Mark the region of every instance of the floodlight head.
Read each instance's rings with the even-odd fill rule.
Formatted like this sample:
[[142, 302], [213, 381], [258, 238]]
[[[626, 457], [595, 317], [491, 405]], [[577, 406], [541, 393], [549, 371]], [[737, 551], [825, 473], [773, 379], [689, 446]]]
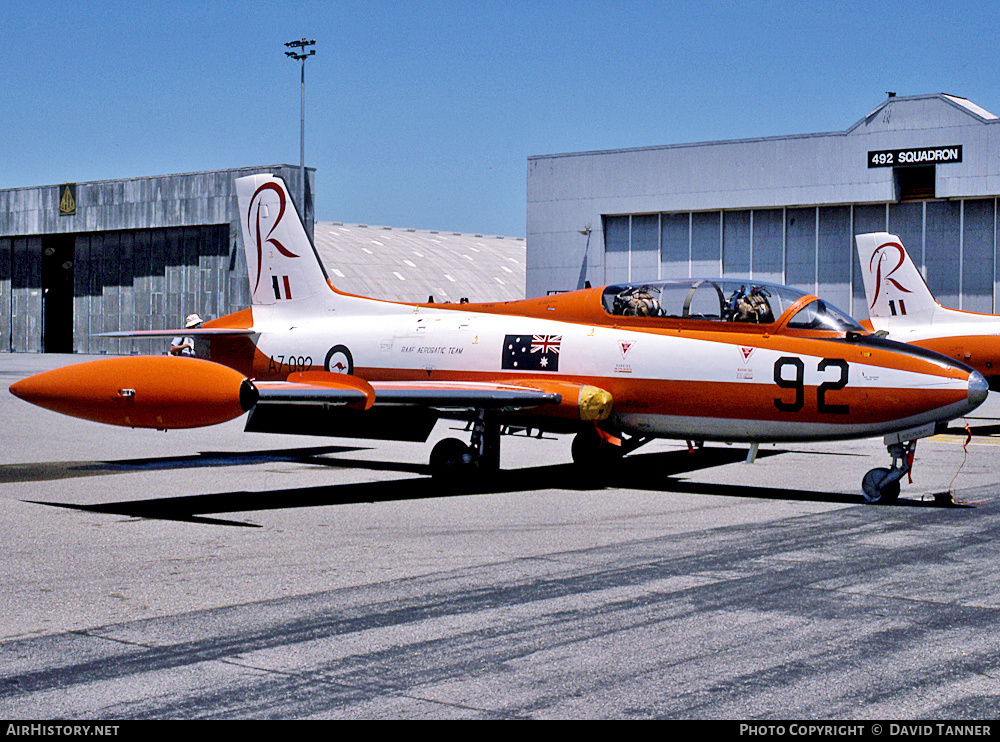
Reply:
[[286, 42], [285, 46], [293, 49], [301, 49], [301, 54], [294, 51], [290, 51], [286, 52], [286, 56], [296, 60], [303, 60], [309, 56], [315, 55], [315, 50], [306, 51], [305, 47], [315, 44], [315, 40], [303, 38], [300, 40]]

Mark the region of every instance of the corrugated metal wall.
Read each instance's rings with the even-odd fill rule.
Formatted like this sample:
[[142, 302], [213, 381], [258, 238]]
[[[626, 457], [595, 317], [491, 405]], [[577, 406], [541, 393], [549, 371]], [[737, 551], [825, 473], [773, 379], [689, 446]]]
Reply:
[[602, 223], [605, 243], [605, 284], [676, 277], [742, 277], [788, 284], [818, 295], [858, 317], [868, 317], [863, 284], [853, 237], [863, 232], [886, 231], [899, 235], [940, 303], [946, 306], [987, 313], [1000, 313], [1000, 275], [997, 264], [999, 199], [993, 198], [901, 203], [838, 205], [798, 208], [605, 216]]
[[79, 235], [75, 237], [74, 350], [83, 353], [105, 353], [156, 352], [158, 347], [168, 345], [170, 341], [132, 341], [93, 337], [98, 333], [116, 330], [141, 330], [180, 327], [186, 314], [196, 312], [204, 318], [213, 318], [247, 306], [248, 296], [245, 274], [229, 270], [232, 252], [238, 247], [229, 224], [147, 230], [109, 232]]
[[[29, 352], [68, 352], [122, 354], [161, 352], [169, 345], [169, 340], [123, 340], [94, 337], [108, 331], [181, 327], [187, 314], [195, 312], [208, 320], [249, 306], [250, 299], [235, 193], [235, 178], [265, 171], [284, 177], [296, 202], [300, 180], [300, 169], [286, 165], [113, 181], [76, 184], [76, 213], [67, 217], [59, 214], [61, 185], [0, 191], [0, 351]], [[306, 193], [306, 226], [311, 235], [313, 219], [312, 194], [314, 171], [306, 170], [310, 180]]]

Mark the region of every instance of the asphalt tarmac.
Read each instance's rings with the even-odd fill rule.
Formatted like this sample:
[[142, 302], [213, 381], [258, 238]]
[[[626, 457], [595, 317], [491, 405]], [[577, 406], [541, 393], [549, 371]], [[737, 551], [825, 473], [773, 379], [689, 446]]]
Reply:
[[[286, 718], [393, 719], [587, 718], [976, 720], [997, 718], [1000, 692], [1000, 472], [996, 466], [1000, 405], [994, 396], [967, 420], [976, 435], [966, 447], [963, 429], [919, 442], [913, 475], [895, 506], [863, 505], [859, 482], [867, 469], [890, 462], [880, 439], [831, 444], [762, 446], [757, 463], [747, 465], [745, 447], [712, 446], [693, 453], [675, 442], [655, 442], [631, 455], [621, 475], [607, 483], [580, 480], [570, 465], [570, 437], [503, 438], [503, 472], [474, 494], [453, 495], [436, 489], [425, 466], [432, 445], [244, 434], [242, 420], [206, 429], [164, 433], [106, 427], [41, 410], [0, 392], [0, 525], [3, 535], [0, 605], [0, 719]], [[87, 357], [0, 354], [1, 386], [30, 374]], [[434, 438], [457, 434], [440, 422]]]

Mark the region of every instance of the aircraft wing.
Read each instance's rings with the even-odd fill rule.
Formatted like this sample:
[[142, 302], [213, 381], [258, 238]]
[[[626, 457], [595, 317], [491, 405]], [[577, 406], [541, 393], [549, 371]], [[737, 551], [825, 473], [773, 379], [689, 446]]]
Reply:
[[489, 408], [499, 410], [527, 409], [544, 405], [561, 405], [564, 394], [516, 384], [460, 381], [428, 381], [368, 382], [355, 376], [317, 371], [292, 373], [285, 381], [252, 381], [258, 396], [246, 424], [246, 431], [392, 440], [425, 441], [440, 417], [473, 409]]
[[379, 382], [372, 385], [376, 393], [376, 403], [395, 404], [416, 404], [442, 408], [487, 407], [531, 407], [546, 404], [559, 404], [562, 395], [533, 388], [496, 383], [470, 382]]
[[522, 408], [561, 403], [561, 394], [530, 387], [502, 383], [455, 381], [432, 381], [368, 382], [353, 376], [320, 372], [301, 372], [289, 376], [287, 381], [255, 381], [254, 385], [259, 393], [259, 404], [343, 404], [367, 409], [373, 406], [396, 405], [409, 405], [442, 409], [489, 408]]

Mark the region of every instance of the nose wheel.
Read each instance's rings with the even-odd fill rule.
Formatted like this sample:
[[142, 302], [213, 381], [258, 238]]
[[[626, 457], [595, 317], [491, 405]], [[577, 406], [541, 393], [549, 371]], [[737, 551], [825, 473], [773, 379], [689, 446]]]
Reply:
[[624, 456], [636, 450], [652, 440], [652, 438], [637, 436], [626, 436], [619, 432], [615, 436], [594, 426], [580, 431], [574, 438], [571, 447], [571, 451], [574, 464], [580, 473], [599, 482], [604, 478], [616, 471]]
[[874, 504], [888, 504], [894, 502], [898, 497], [900, 490], [899, 479], [893, 479], [894, 473], [893, 469], [882, 467], [872, 469], [865, 474], [862, 481], [862, 490], [865, 501]]
[[621, 440], [616, 443], [609, 439], [609, 436], [602, 436], [596, 426], [579, 432], [572, 441], [571, 452], [574, 463], [579, 469], [592, 474], [603, 473], [620, 462], [624, 454]]
[[866, 502], [874, 504], [891, 504], [897, 500], [900, 490], [900, 479], [911, 471], [916, 444], [916, 440], [889, 444], [887, 449], [892, 459], [892, 464], [890, 468], [881, 467], [873, 468], [864, 475], [862, 482], [862, 492]]

